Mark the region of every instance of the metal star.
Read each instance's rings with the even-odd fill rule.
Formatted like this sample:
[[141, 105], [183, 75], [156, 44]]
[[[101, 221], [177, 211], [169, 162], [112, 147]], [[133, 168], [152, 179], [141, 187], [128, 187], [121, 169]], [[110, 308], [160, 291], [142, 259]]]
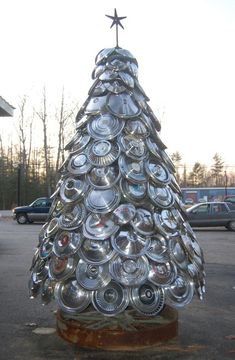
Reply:
[[117, 12], [115, 7], [114, 12], [114, 16], [106, 15], [105, 16], [113, 20], [113, 21], [110, 27], [111, 29], [115, 24], [116, 26], [116, 47], [120, 47], [118, 45], [118, 26], [120, 26], [124, 29], [123, 25], [121, 24], [121, 20], [125, 19], [126, 17], [127, 16], [122, 17], [118, 17]]

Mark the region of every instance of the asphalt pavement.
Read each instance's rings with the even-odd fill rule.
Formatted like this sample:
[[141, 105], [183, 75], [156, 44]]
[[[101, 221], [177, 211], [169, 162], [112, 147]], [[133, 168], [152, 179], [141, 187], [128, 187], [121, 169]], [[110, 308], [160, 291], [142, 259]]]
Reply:
[[0, 211], [0, 259], [0, 360], [43, 360], [47, 359], [58, 360], [62, 359], [85, 360], [118, 360], [123, 359], [127, 360], [184, 359], [216, 360], [235, 359], [235, 234], [224, 229], [200, 230], [195, 232], [204, 252], [206, 263], [207, 282], [206, 295], [204, 301], [200, 301], [195, 297], [191, 304], [179, 311], [179, 326], [177, 339], [171, 341], [150, 349], [142, 351], [123, 352], [99, 350], [82, 349], [61, 339], [56, 333], [55, 303], [43, 307], [38, 299], [32, 301], [28, 297], [27, 286], [31, 261], [37, 242], [37, 238], [41, 225], [19, 225]]

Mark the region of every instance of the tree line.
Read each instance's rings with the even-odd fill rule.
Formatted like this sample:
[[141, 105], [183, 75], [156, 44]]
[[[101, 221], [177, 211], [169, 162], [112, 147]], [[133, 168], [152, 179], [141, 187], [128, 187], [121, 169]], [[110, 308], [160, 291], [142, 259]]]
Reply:
[[176, 177], [178, 182], [181, 187], [235, 187], [235, 168], [227, 166], [224, 162], [221, 156], [216, 152], [212, 159], [212, 164], [210, 167], [203, 164], [199, 162], [195, 162], [195, 164], [190, 167], [183, 163], [183, 158], [180, 153], [177, 151], [170, 156], [175, 166], [176, 172]]
[[[18, 105], [17, 132], [17, 141], [9, 143], [6, 146], [0, 134], [0, 209], [10, 209], [17, 205], [23, 205], [28, 204], [38, 197], [45, 196], [50, 196], [55, 189], [58, 178], [58, 171], [65, 159], [66, 155], [64, 149], [67, 142], [72, 136], [74, 132], [74, 120], [78, 107], [77, 103], [66, 104], [63, 90], [58, 106], [51, 110], [47, 97], [46, 90], [44, 88], [40, 104], [36, 107], [29, 106], [27, 96], [21, 98]], [[176, 170], [176, 177], [178, 182], [181, 187], [214, 186], [235, 186], [235, 173], [227, 168], [219, 154], [215, 154], [213, 158], [213, 164], [210, 168], [197, 161], [191, 168], [184, 164], [182, 155], [177, 151], [171, 155]], [[38, 147], [38, 139], [40, 144]]]

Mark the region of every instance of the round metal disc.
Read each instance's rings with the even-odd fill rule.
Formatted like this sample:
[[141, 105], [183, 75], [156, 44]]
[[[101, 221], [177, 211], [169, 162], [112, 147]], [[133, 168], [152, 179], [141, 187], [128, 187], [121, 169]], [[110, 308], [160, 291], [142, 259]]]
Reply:
[[65, 205], [61, 215], [60, 216], [58, 220], [58, 222], [60, 229], [65, 230], [74, 230], [78, 228], [80, 226], [86, 215], [86, 210], [84, 205], [82, 204], [76, 204], [78, 205], [71, 204], [67, 204], [69, 205]]
[[145, 209], [140, 208], [136, 210], [136, 214], [134, 218], [131, 222], [131, 224], [136, 231], [137, 232], [143, 235], [150, 235], [154, 234], [155, 230], [154, 227], [154, 223], [151, 212]]
[[43, 261], [45, 260], [38, 259], [38, 260], [35, 264], [32, 270], [32, 279], [35, 284], [40, 283], [45, 280], [48, 275], [48, 262]]
[[43, 282], [41, 289], [41, 297], [42, 303], [43, 305], [47, 305], [50, 301], [54, 299], [54, 290], [56, 282], [48, 278]]
[[101, 112], [105, 112], [106, 108], [106, 105], [107, 97], [105, 94], [104, 96], [94, 97], [91, 98], [88, 103], [86, 107], [85, 112], [86, 114], [90, 114], [95, 115], [100, 113]]
[[118, 231], [119, 227], [114, 222], [110, 214], [103, 215], [99, 214], [90, 214], [87, 218], [84, 225], [83, 226], [83, 232], [84, 236], [90, 239], [100, 240], [104, 240], [108, 238], [113, 234]]
[[164, 263], [168, 261], [169, 260], [169, 256], [167, 252], [168, 248], [167, 245], [167, 241], [165, 237], [159, 234], [157, 234], [153, 236], [152, 235], [150, 244], [146, 252], [146, 255], [151, 259], [159, 263]]
[[121, 198], [120, 193], [117, 187], [113, 186], [112, 188], [106, 189], [91, 189], [88, 193], [85, 200], [85, 204], [87, 209], [92, 212], [104, 214], [112, 211], [119, 203]]
[[94, 291], [92, 301], [94, 308], [101, 313], [107, 316], [113, 316], [118, 314], [125, 310], [129, 303], [129, 299], [127, 290], [122, 285], [115, 282], [116, 281], [111, 281], [107, 286], [98, 290]]
[[187, 276], [179, 273], [175, 280], [170, 286], [165, 289], [166, 298], [166, 302], [170, 305], [175, 308], [180, 308], [186, 305], [191, 302], [192, 299], [194, 294], [194, 284], [192, 280], [188, 277]]
[[115, 94], [119, 94], [127, 90], [126, 86], [123, 85], [122, 81], [121, 81], [117, 79], [116, 80], [108, 82], [105, 82], [104, 85], [107, 90]]
[[109, 270], [112, 277], [118, 282], [126, 286], [136, 286], [141, 284], [145, 282], [148, 276], [149, 268], [149, 264], [147, 258], [143, 256], [135, 258], [131, 258], [123, 257], [117, 255], [111, 259], [109, 265]]
[[170, 174], [166, 167], [162, 164], [156, 160], [146, 160], [145, 163], [145, 169], [148, 175], [151, 177], [152, 181], [158, 185], [162, 186], [168, 184], [170, 181]]
[[134, 136], [140, 136], [144, 138], [148, 137], [149, 135], [149, 131], [140, 119], [136, 118], [132, 119], [131, 119], [126, 122], [125, 131], [127, 133]]
[[61, 200], [65, 203], [70, 203], [78, 200], [83, 197], [88, 188], [88, 184], [84, 181], [82, 179], [69, 177], [70, 178], [65, 179], [60, 189], [60, 194]]
[[49, 275], [50, 279], [60, 281], [64, 280], [68, 278], [72, 275], [75, 270], [77, 265], [78, 259], [77, 257], [73, 257], [65, 258], [61, 259], [54, 255], [53, 254], [49, 262]]
[[149, 282], [147, 282], [139, 287], [135, 287], [131, 288], [129, 293], [130, 295], [131, 305], [139, 312], [144, 315], [149, 316], [153, 316], [158, 314], [163, 309], [165, 302], [165, 297], [164, 292], [162, 288], [158, 287], [153, 284]]
[[149, 183], [148, 184], [148, 194], [150, 198], [154, 204], [161, 208], [169, 208], [173, 205], [174, 201], [174, 199], [173, 194], [171, 190], [168, 186], [162, 187], [159, 186], [157, 187]]
[[117, 95], [115, 94], [109, 94], [107, 97], [106, 106], [109, 111], [113, 114], [121, 118], [126, 118], [135, 117], [140, 114], [141, 111], [138, 105], [135, 101], [134, 97], [133, 97], [127, 93], [122, 93]]
[[124, 179], [121, 179], [119, 186], [120, 186], [120, 189], [124, 197], [133, 204], [138, 206], [139, 205], [145, 202], [147, 193], [147, 187], [145, 183], [139, 184], [134, 184]]
[[97, 140], [89, 145], [87, 149], [87, 155], [90, 163], [95, 166], [100, 167], [104, 167], [109, 165], [113, 163], [119, 157], [120, 151], [119, 145], [116, 143], [112, 143], [106, 140]]
[[111, 281], [111, 277], [108, 271], [108, 264], [99, 265], [89, 264], [88, 264], [82, 260], [80, 260], [77, 267], [76, 272], [76, 278], [78, 283], [84, 288], [88, 290], [97, 290], [106, 286]]
[[52, 251], [53, 242], [52, 242], [50, 238], [44, 238], [44, 239], [41, 243], [39, 247], [39, 257], [44, 260], [48, 258], [50, 255]]
[[91, 168], [91, 164], [88, 162], [87, 155], [84, 153], [79, 153], [81, 154], [76, 154], [72, 156], [67, 166], [67, 170], [72, 174], [78, 175], [82, 174], [86, 174]]
[[173, 236], [175, 237], [171, 237], [169, 241], [169, 247], [170, 255], [172, 259], [180, 269], [185, 270], [187, 269], [188, 265], [189, 262], [185, 251], [178, 240], [179, 237], [177, 236]]
[[100, 241], [100, 240], [89, 239], [85, 239], [82, 244], [79, 250], [78, 251], [79, 256], [87, 263], [90, 264], [99, 265], [103, 264], [107, 262], [114, 256], [115, 252], [112, 247], [109, 239]]
[[120, 205], [112, 212], [116, 221], [119, 225], [123, 225], [129, 223], [134, 217], [136, 213], [136, 210], [134, 205], [129, 203], [125, 203]]
[[87, 308], [91, 301], [91, 292], [87, 291], [80, 286], [75, 278], [71, 278], [59, 283], [58, 282], [55, 288], [55, 297], [57, 301], [59, 308], [66, 313], [72, 314], [76, 314], [81, 312]]
[[137, 161], [142, 160], [147, 157], [148, 152], [143, 139], [139, 137], [137, 137], [133, 135], [128, 134], [126, 135], [120, 135], [118, 138], [118, 142], [122, 150], [126, 155], [132, 159], [137, 160]]
[[111, 237], [112, 246], [119, 254], [123, 256], [127, 256], [129, 258], [135, 258], [145, 254], [146, 251], [149, 246], [150, 242], [150, 238], [145, 237], [135, 234], [133, 231], [129, 230], [121, 230], [121, 231]]
[[95, 117], [88, 123], [87, 128], [88, 133], [95, 139], [100, 140], [110, 140], [116, 137], [122, 130], [125, 124], [125, 121], [114, 116], [111, 114], [107, 113], [105, 114], [101, 114]]
[[82, 241], [81, 236], [79, 233], [66, 231], [59, 231], [56, 235], [54, 240], [53, 249], [54, 254], [60, 258], [61, 259], [68, 257], [76, 253], [81, 244]]
[[152, 282], [154, 284], [158, 286], [166, 286], [170, 284], [175, 280], [177, 273], [177, 269], [175, 265], [172, 262], [168, 261], [164, 263], [158, 263], [151, 260], [150, 261], [150, 270], [148, 276], [148, 280]]
[[120, 177], [120, 173], [118, 167], [116, 166], [107, 166], [105, 167], [94, 167], [87, 176], [87, 179], [90, 184], [95, 188], [106, 189], [111, 187], [118, 181]]
[[123, 176], [132, 182], [139, 184], [140, 183], [146, 183], [147, 179], [146, 174], [144, 169], [144, 165], [143, 161], [134, 161], [131, 159], [123, 155], [120, 155], [118, 162], [119, 162], [119, 167], [121, 172]]

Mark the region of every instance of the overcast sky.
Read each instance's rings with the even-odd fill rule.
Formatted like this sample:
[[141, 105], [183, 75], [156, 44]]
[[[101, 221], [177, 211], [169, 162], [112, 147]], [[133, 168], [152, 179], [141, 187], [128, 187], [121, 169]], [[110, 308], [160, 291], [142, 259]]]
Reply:
[[[0, 0], [1, 19], [0, 24], [1, 44], [0, 67], [0, 95], [16, 107], [21, 96], [27, 94], [31, 103], [35, 103], [42, 93], [43, 86], [46, 86], [49, 101], [59, 103], [62, 87], [65, 86], [65, 93], [71, 98], [83, 103], [92, 84], [91, 74], [94, 67], [95, 56], [102, 48], [115, 46], [115, 28], [110, 29], [111, 21], [104, 14], [112, 15], [116, 6], [119, 16], [128, 16], [122, 23], [125, 29], [119, 31], [119, 45], [129, 50], [137, 59], [139, 66], [139, 81], [150, 99], [150, 105], [162, 123], [161, 137], [167, 146], [170, 154], [178, 150], [183, 156], [185, 162], [192, 164], [196, 161], [208, 164], [212, 162], [213, 155], [218, 152], [228, 165], [235, 165], [234, 141], [235, 137], [235, 104], [234, 100], [235, 76], [235, 0], [148, 0], [144, 1], [122, 0], [81, 1], [77, 0]], [[0, 129], [2, 136], [7, 137], [12, 130], [11, 126], [17, 118], [17, 110], [14, 119], [7, 118], [0, 121]]]

